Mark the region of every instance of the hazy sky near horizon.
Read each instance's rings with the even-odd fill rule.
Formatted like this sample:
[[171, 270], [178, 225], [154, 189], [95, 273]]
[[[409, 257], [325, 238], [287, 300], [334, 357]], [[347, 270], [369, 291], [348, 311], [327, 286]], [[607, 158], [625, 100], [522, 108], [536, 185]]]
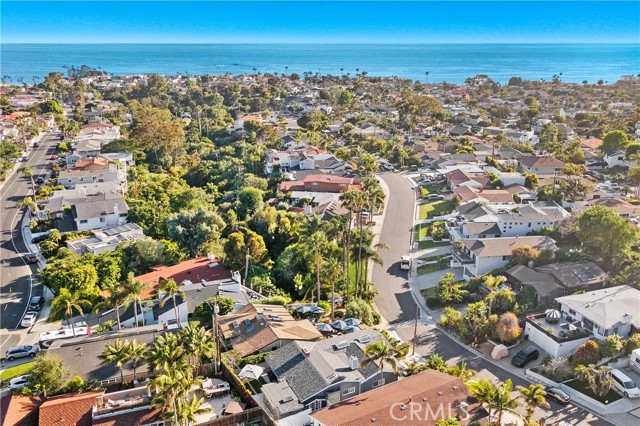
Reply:
[[473, 1], [425, 1], [417, 2], [379, 1], [375, 2], [311, 1], [294, 2], [278, 1], [241, 2], [170, 1], [113, 2], [109, 1], [53, 1], [35, 2], [2, 0], [0, 35], [3, 43], [312, 43], [628, 43], [640, 43], [640, 1], [607, 2], [589, 1], [552, 2], [548, 1], [499, 1], [495, 2]]

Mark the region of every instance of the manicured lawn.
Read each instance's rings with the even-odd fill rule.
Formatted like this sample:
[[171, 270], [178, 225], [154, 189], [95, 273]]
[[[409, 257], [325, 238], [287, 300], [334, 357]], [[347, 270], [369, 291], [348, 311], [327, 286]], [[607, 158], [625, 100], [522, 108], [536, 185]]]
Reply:
[[425, 249], [439, 247], [447, 246], [451, 245], [450, 241], [439, 241], [425, 240], [427, 241], [423, 241], [419, 242], [419, 249]]
[[248, 379], [248, 383], [247, 384], [249, 389], [253, 391], [254, 394], [259, 394], [261, 390], [262, 385], [264, 384], [262, 380]]
[[618, 400], [622, 398], [622, 396], [612, 389], [609, 390], [608, 394], [601, 398], [596, 395], [591, 389], [587, 383], [576, 380], [572, 380], [565, 383], [566, 385], [602, 403], [607, 404]]
[[443, 257], [438, 255], [436, 256], [427, 256], [421, 257], [418, 259], [427, 262], [434, 261], [439, 259]]
[[421, 204], [420, 206], [419, 219], [426, 219], [441, 215], [450, 213], [454, 209], [453, 203], [449, 200], [442, 200], [429, 203]]
[[33, 366], [34, 362], [33, 361], [23, 364], [10, 367], [3, 371], [0, 375], [0, 380], [4, 381], [9, 380], [15, 377], [23, 375], [28, 374]]
[[448, 263], [440, 262], [436, 263], [419, 266], [417, 269], [417, 274], [419, 275], [423, 275], [429, 273], [449, 268]]
[[429, 226], [431, 225], [425, 224], [416, 224], [414, 228], [414, 241], [420, 241], [420, 239], [427, 237], [429, 232]]
[[438, 309], [442, 307], [440, 300], [437, 293], [437, 287], [431, 287], [420, 291], [427, 304], [428, 308], [433, 309]]

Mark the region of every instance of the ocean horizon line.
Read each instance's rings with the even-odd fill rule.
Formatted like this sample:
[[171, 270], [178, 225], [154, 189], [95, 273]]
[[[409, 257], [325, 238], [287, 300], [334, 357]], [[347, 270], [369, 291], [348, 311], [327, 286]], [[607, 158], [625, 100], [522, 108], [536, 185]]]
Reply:
[[35, 45], [193, 45], [290, 45], [294, 46], [305, 45], [348, 45], [352, 46], [363, 45], [387, 45], [392, 46], [396, 45], [417, 46], [457, 46], [478, 45], [489, 46], [494, 45], [498, 46], [503, 45], [519, 46], [540, 45], [556, 45], [560, 46], [591, 45], [611, 45], [640, 46], [640, 42], [591, 42], [587, 41], [583, 42], [319, 42], [259, 42], [254, 42], [36, 42], [6, 42], [0, 43], [0, 46]]

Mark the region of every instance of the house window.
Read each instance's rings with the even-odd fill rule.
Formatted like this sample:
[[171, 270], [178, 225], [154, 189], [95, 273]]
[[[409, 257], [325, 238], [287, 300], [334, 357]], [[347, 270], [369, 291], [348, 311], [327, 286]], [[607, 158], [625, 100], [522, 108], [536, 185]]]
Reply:
[[576, 315], [576, 311], [575, 311], [571, 309], [569, 309], [569, 314], [574, 315]]
[[506, 255], [502, 257], [503, 262], [504, 261], [508, 260], [509, 256], [506, 256]]
[[100, 217], [100, 222], [103, 223], [104, 223], [106, 219], [104, 217]]
[[88, 220], [80, 220], [81, 225], [82, 224], [84, 224], [88, 223]]
[[322, 409], [324, 405], [324, 400], [320, 400], [320, 399], [312, 402], [309, 406], [310, 407], [312, 412]]
[[528, 223], [528, 227], [531, 228], [532, 227], [532, 223]]
[[378, 380], [373, 381], [372, 386], [374, 388], [378, 387], [385, 384], [385, 379], [383, 378]]
[[562, 294], [562, 296], [565, 296], [569, 294], [569, 292], [567, 291], [563, 291]]
[[352, 394], [356, 392], [356, 388], [354, 387], [350, 387], [346, 389], [343, 389], [342, 391], [342, 395], [345, 396]]

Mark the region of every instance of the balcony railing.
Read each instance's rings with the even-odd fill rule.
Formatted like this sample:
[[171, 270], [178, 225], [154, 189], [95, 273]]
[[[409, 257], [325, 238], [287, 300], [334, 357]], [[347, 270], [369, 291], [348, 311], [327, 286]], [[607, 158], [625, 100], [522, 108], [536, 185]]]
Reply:
[[474, 260], [467, 254], [460, 249], [453, 249], [451, 252], [454, 260], [463, 265], [469, 264], [473, 264]]

